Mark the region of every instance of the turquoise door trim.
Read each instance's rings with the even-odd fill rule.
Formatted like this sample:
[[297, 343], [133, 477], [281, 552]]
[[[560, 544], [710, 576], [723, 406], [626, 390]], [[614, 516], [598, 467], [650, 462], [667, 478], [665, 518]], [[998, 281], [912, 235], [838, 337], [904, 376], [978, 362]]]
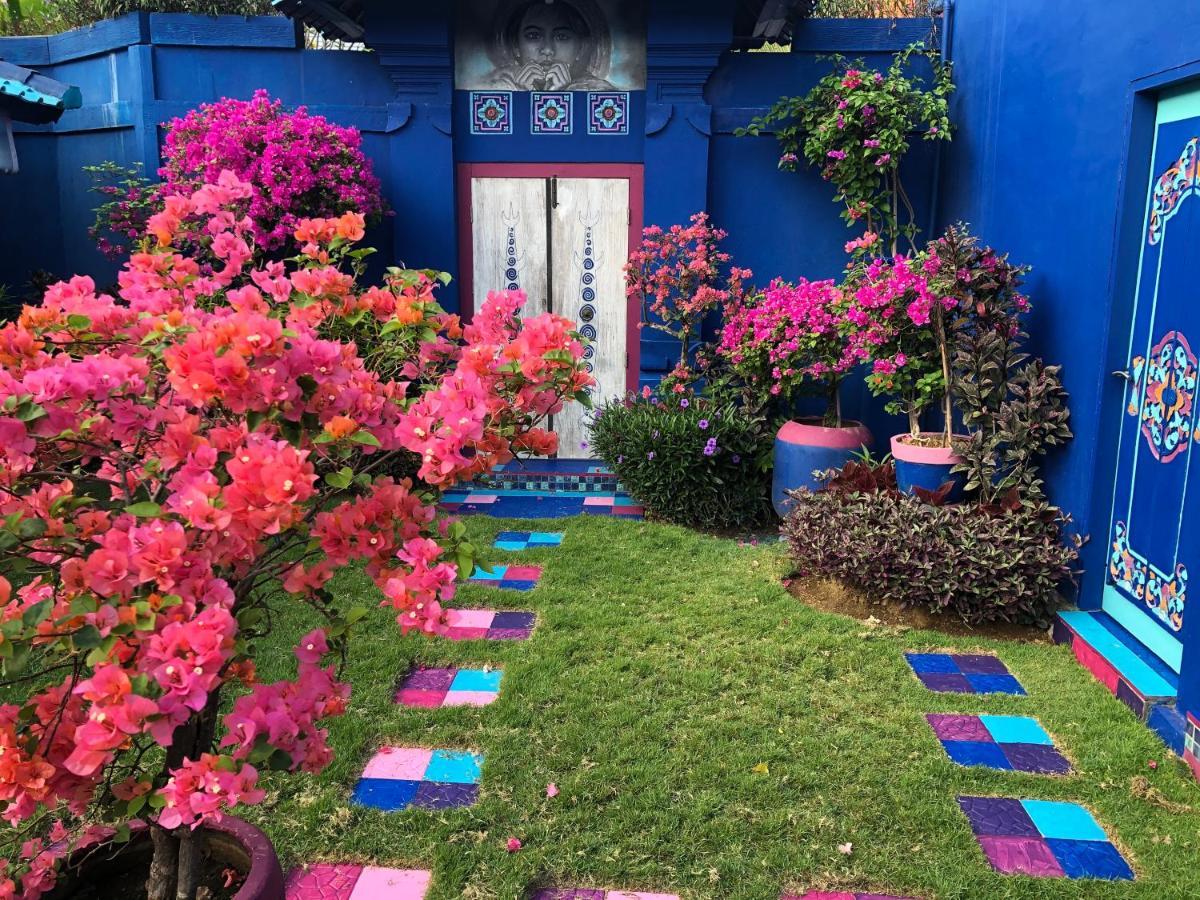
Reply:
[[1111, 584], [1106, 584], [1103, 590], [1102, 609], [1174, 671], [1179, 673], [1182, 662], [1182, 643], [1155, 624]]

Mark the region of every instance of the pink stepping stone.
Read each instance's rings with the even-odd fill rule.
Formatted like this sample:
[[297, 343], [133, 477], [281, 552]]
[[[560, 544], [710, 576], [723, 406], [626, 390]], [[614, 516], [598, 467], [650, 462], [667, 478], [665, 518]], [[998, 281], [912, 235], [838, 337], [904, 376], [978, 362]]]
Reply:
[[289, 873], [285, 886], [285, 900], [424, 900], [432, 879], [431, 872], [423, 870], [404, 870], [371, 866], [362, 866], [342, 864], [318, 864], [304, 868], [298, 868]]
[[609, 507], [614, 506], [615, 501], [615, 497], [586, 497], [583, 502], [583, 506], [607, 506]]
[[362, 774], [362, 778], [379, 778], [418, 781], [422, 780], [429, 766], [433, 753], [432, 749], [383, 747], [368, 762]]
[[914, 899], [890, 895], [836, 891], [810, 891], [801, 895], [793, 894], [783, 894], [779, 900], [912, 900]]
[[552, 888], [540, 890], [533, 895], [533, 900], [680, 900], [678, 895], [672, 894], [645, 892], [636, 892], [596, 889], [574, 888]]

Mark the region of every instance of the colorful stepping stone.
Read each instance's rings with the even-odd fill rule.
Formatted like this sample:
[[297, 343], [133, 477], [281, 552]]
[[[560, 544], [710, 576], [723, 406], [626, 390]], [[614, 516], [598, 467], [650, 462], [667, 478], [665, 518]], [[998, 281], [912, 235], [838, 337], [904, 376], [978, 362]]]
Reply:
[[1024, 695], [1025, 690], [1000, 659], [990, 654], [906, 653], [905, 657], [912, 669], [924, 686], [933, 691], [942, 692], [987, 694], [996, 693]]
[[1134, 880], [1134, 872], [1088, 810], [1072, 802], [984, 797], [960, 796], [958, 802], [991, 866], [1001, 874], [1023, 874], [1038, 877], [1080, 879]]
[[293, 869], [285, 881], [285, 900], [424, 900], [432, 878], [431, 872], [423, 870], [405, 870], [379, 867], [342, 864], [317, 864]]
[[498, 534], [494, 544], [495, 548], [510, 551], [520, 551], [530, 549], [542, 549], [560, 546], [564, 537], [563, 533], [506, 531]]
[[415, 748], [382, 747], [368, 763], [353, 792], [354, 802], [386, 811], [398, 811], [410, 807], [438, 809], [473, 805], [477, 801], [483, 756], [470, 751], [434, 750]]
[[501, 611], [478, 609], [467, 609], [463, 610], [448, 610], [447, 615], [447, 629], [444, 636], [451, 640], [473, 640], [477, 639], [500, 640], [525, 640], [530, 637], [535, 623], [535, 613], [524, 611]]
[[486, 585], [508, 590], [525, 591], [531, 590], [537, 585], [542, 573], [542, 568], [538, 566], [522, 566], [492, 565], [489, 571], [477, 566], [468, 580], [472, 584]]
[[502, 674], [501, 670], [416, 667], [410, 672], [401, 683], [395, 695], [395, 702], [404, 706], [428, 708], [463, 706], [486, 706], [498, 698]]
[[889, 895], [869, 893], [862, 893], [835, 891], [809, 891], [801, 895], [793, 894], [783, 894], [779, 900], [914, 900], [914, 898], [901, 897], [896, 895]]
[[1071, 764], [1054, 745], [1052, 740], [1035, 718], [1018, 716], [929, 714], [925, 717], [950, 758], [959, 765], [988, 767], [996, 769], [1044, 774], [1065, 774], [1071, 772]]
[[674, 894], [576, 888], [552, 888], [540, 890], [534, 894], [532, 900], [680, 900], [679, 896]]

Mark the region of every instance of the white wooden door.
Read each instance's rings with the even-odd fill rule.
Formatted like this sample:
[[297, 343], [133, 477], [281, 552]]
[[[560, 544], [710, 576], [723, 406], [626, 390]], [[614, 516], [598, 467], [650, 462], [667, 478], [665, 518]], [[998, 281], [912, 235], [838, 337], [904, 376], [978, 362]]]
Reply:
[[546, 220], [548, 181], [540, 178], [473, 178], [471, 186], [472, 255], [474, 308], [479, 310], [490, 291], [519, 288], [525, 291], [528, 298], [523, 312], [531, 316], [547, 310], [547, 231]]
[[[471, 179], [473, 300], [477, 310], [491, 290], [523, 289], [529, 297], [521, 313], [531, 316], [549, 310], [573, 320], [586, 340], [585, 364], [598, 382], [591, 392], [594, 405], [624, 394], [626, 386], [626, 303], [623, 268], [628, 257], [629, 181], [618, 178], [528, 178], [486, 177]], [[559, 435], [559, 457], [589, 457], [587, 424], [592, 412], [573, 400], [550, 423]]]
[[[624, 394], [626, 387], [626, 303], [623, 268], [628, 257], [629, 183], [624, 179], [584, 178], [556, 178], [552, 193], [552, 229], [551, 294], [553, 311], [574, 321], [588, 342], [584, 362], [598, 383], [592, 390], [593, 405]], [[592, 412], [573, 400], [552, 420], [559, 437], [559, 455], [565, 457], [589, 456], [587, 424]]]

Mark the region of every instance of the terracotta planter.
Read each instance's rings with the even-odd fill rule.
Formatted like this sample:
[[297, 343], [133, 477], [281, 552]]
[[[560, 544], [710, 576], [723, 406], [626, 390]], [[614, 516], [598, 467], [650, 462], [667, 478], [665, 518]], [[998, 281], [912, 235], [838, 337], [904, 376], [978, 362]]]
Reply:
[[818, 420], [793, 420], [786, 422], [779, 430], [775, 439], [772, 502], [777, 513], [782, 517], [786, 516], [791, 503], [788, 492], [804, 488], [815, 490], [822, 486], [820, 481], [813, 476], [813, 472], [842, 467], [853, 455], [872, 445], [873, 439], [869, 430], [859, 422], [847, 422], [840, 428], [822, 426]]
[[[221, 822], [205, 828], [208, 852], [221, 865], [246, 874], [245, 880], [232, 900], [284, 900], [284, 877], [272, 843], [260, 829], [238, 818], [226, 815]], [[148, 874], [152, 852], [148, 826], [134, 826], [132, 840], [113, 855], [94, 848], [85, 851], [78, 868], [62, 879], [58, 887], [45, 897], [49, 900], [70, 900], [85, 893], [92, 896], [96, 884], [126, 884], [145, 879]]]
[[[934, 492], [948, 481], [954, 484], [947, 497], [948, 502], [955, 502], [961, 499], [966, 475], [951, 472], [952, 467], [962, 462], [962, 457], [955, 453], [952, 447], [924, 446], [908, 443], [912, 435], [908, 433], [891, 437], [891, 453], [895, 462], [897, 485], [902, 492], [911, 493], [918, 487]], [[938, 438], [938, 434], [922, 433], [921, 438]], [[967, 436], [955, 435], [954, 437], [966, 440]]]

